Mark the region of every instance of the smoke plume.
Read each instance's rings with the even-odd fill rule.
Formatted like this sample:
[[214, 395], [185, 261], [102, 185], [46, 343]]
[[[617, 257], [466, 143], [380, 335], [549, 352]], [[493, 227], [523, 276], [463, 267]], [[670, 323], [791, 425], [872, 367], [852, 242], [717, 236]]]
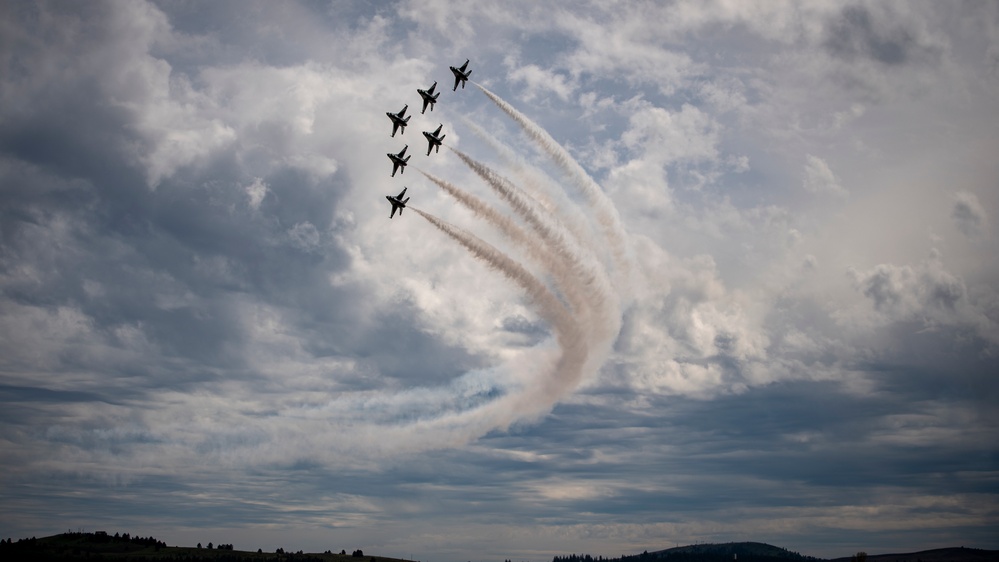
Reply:
[[610, 245], [615, 264], [622, 273], [621, 280], [626, 282], [634, 268], [626, 244], [626, 236], [616, 209], [600, 187], [558, 142], [546, 131], [499, 97], [480, 84], [474, 84], [505, 113], [512, 118], [546, 155], [564, 171], [584, 195], [595, 213]]
[[[408, 207], [469, 252], [472, 256], [519, 286], [553, 336], [499, 368], [466, 373], [445, 388], [420, 390], [389, 396], [373, 396], [364, 408], [370, 412], [387, 412], [385, 420], [408, 419], [410, 424], [378, 425], [381, 436], [393, 435], [392, 446], [417, 447], [457, 445], [514, 422], [542, 415], [601, 368], [621, 327], [621, 292], [608, 273], [608, 266], [615, 268], [613, 280], [626, 279], [624, 235], [616, 221], [616, 212], [597, 186], [588, 186], [588, 206], [601, 225], [591, 229], [593, 219], [564, 192], [543, 193], [540, 182], [526, 181], [520, 186], [466, 153], [451, 149], [499, 198], [506, 206], [489, 202], [448, 181], [421, 170], [422, 174], [510, 243], [510, 255], [472, 233], [413, 206]], [[541, 129], [511, 108], [507, 112], [529, 133], [529, 137], [577, 184], [590, 181], [580, 166]], [[568, 213], [580, 220], [573, 229], [561, 218]], [[501, 108], [509, 105], [483, 89]], [[599, 254], [613, 256], [614, 264], [606, 264]]]
[[[418, 209], [411, 209], [470, 251], [471, 254], [519, 285], [526, 293], [531, 301], [539, 307], [541, 317], [550, 323], [556, 336], [562, 353], [557, 363], [554, 376], [540, 379], [542, 383], [533, 389], [542, 392], [542, 401], [550, 406], [569, 387], [577, 383], [582, 373], [580, 368], [586, 361], [588, 353], [582, 332], [572, 317], [554, 294], [539, 280], [515, 260], [498, 249], [473, 234]], [[537, 398], [527, 395], [532, 402]]]

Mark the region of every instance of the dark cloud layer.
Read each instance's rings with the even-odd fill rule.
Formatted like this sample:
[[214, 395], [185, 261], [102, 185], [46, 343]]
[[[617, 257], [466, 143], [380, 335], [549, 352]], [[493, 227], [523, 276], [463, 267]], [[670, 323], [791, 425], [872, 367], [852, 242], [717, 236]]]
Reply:
[[825, 45], [833, 55], [845, 58], [868, 57], [878, 62], [889, 66], [900, 65], [910, 62], [921, 47], [914, 33], [897, 22], [883, 24], [877, 21], [868, 8], [860, 5], [844, 6], [840, 15], [830, 23]]

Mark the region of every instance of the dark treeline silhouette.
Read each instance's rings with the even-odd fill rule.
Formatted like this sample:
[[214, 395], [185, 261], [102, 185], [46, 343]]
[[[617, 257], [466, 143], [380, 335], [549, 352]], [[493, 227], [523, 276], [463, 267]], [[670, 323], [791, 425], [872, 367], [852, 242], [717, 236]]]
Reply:
[[[112, 536], [102, 530], [93, 533], [75, 532], [69, 532], [58, 536], [66, 538], [68, 542], [85, 542], [93, 544], [118, 544], [133, 545], [141, 547], [165, 548], [167, 544], [152, 537], [133, 537], [126, 533], [122, 534], [116, 533]], [[19, 539], [15, 542], [11, 539], [0, 540], [0, 547], [11, 548], [23, 547], [28, 548], [39, 547], [41, 544], [39, 539], [33, 537], [29, 539]]]
[[602, 562], [606, 559], [601, 556], [594, 557], [588, 554], [577, 555], [577, 553], [565, 556], [556, 556], [553, 558], [553, 562]]
[[[274, 552], [266, 553], [259, 549], [254, 552], [236, 551], [232, 544], [208, 542], [206, 547], [199, 542], [196, 547], [167, 546], [164, 542], [151, 537], [139, 537], [124, 533], [110, 534], [104, 531], [90, 532], [71, 532], [40, 538], [0, 539], [0, 561], [12, 561], [29, 560], [36, 562], [95, 561], [136, 562], [165, 562], [169, 561], [198, 562], [341, 562], [366, 557], [361, 548], [348, 555], [345, 549], [337, 553], [331, 550], [320, 553], [305, 553], [301, 550], [294, 551], [277, 548]], [[367, 562], [413, 562], [389, 558], [369, 556]]]
[[[116, 532], [113, 536], [104, 531], [98, 531], [91, 533], [70, 531], [60, 536], [72, 539], [80, 539], [99, 544], [106, 543], [127, 543], [147, 547], [166, 547], [167, 545], [151, 536], [145, 537], [132, 536], [128, 533], [120, 533]], [[23, 541], [38, 541], [33, 536], [32, 539], [19, 539], [15, 544], [19, 544]], [[6, 543], [11, 543], [9, 538]]]

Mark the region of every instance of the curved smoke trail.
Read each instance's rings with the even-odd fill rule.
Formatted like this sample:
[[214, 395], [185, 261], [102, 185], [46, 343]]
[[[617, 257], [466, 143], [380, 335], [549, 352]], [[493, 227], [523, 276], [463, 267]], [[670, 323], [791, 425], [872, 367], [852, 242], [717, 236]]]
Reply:
[[[569, 388], [573, 387], [583, 375], [583, 368], [589, 357], [587, 344], [580, 327], [554, 294], [539, 280], [516, 261], [498, 249], [472, 234], [418, 209], [410, 207], [414, 211], [470, 251], [474, 256], [500, 272], [523, 288], [532, 302], [539, 306], [542, 317], [550, 323], [559, 343], [561, 354], [556, 364], [554, 376], [536, 379], [531, 391], [514, 395], [518, 408], [538, 403], [538, 398], [549, 408]], [[534, 396], [535, 392], [540, 392], [540, 396]]]
[[599, 260], [590, 251], [579, 245], [578, 241], [562, 224], [558, 217], [532, 203], [532, 199], [525, 197], [522, 191], [505, 178], [484, 164], [456, 149], [450, 148], [456, 155], [510, 205], [513, 210], [531, 227], [558, 258], [552, 265], [559, 268], [565, 281], [561, 288], [568, 294], [586, 293], [586, 303], [575, 306], [581, 315], [580, 320], [593, 330], [595, 339], [604, 339], [607, 332], [618, 333], [620, 312], [615, 292], [605, 272], [599, 265]]
[[[491, 430], [507, 428], [513, 423], [543, 415], [599, 370], [620, 330], [622, 321], [621, 288], [613, 282], [628, 278], [624, 236], [616, 219], [616, 211], [597, 185], [582, 188], [588, 196], [588, 207], [577, 205], [563, 189], [542, 194], [539, 183], [524, 181], [530, 192], [465, 153], [451, 150], [504, 201], [509, 210], [498, 207], [447, 181], [420, 170], [424, 176], [496, 229], [520, 256], [532, 261], [533, 273], [517, 259], [467, 231], [414, 207], [407, 207], [469, 251], [471, 255], [516, 284], [550, 330], [551, 337], [495, 368], [467, 372], [441, 388], [421, 388], [395, 394], [372, 393], [362, 404], [368, 420], [353, 429], [351, 443], [377, 443], [366, 447], [419, 448], [457, 445], [480, 437]], [[591, 181], [579, 165], [545, 133], [530, 135], [543, 149], [576, 184]], [[510, 107], [508, 113], [529, 132], [539, 128]], [[348, 412], [349, 403], [337, 401], [328, 409]], [[483, 89], [502, 108], [506, 103]], [[568, 212], [576, 225], [562, 222]]]
[[481, 199], [449, 182], [422, 170], [418, 171], [450, 195], [457, 201], [477, 215], [496, 227], [506, 236], [529, 253], [530, 257], [538, 263], [544, 263], [551, 259], [551, 253], [535, 244], [531, 244], [530, 236], [510, 217], [501, 213]]
[[630, 277], [634, 267], [626, 243], [626, 236], [617, 211], [613, 204], [600, 187], [558, 142], [546, 131], [501, 98], [480, 84], [474, 84], [496, 105], [517, 123], [526, 134], [569, 176], [584, 195], [594, 211], [607, 239], [611, 245], [611, 251], [615, 264], [622, 274], [621, 279], [626, 289], [630, 288]]
[[[571, 317], [554, 294], [543, 283], [511, 257], [475, 235], [430, 214], [410, 206], [409, 208], [457, 241], [475, 256], [520, 285], [525, 291], [533, 302], [541, 307], [542, 316], [551, 323], [556, 329], [569, 328], [574, 325]], [[558, 331], [559, 336], [564, 332]]]
[[580, 277], [574, 274], [573, 268], [567, 266], [565, 259], [549, 246], [539, 243], [537, 237], [532, 237], [508, 216], [502, 214], [479, 198], [440, 178], [421, 170], [422, 174], [433, 182], [467, 208], [497, 228], [509, 239], [522, 249], [534, 263], [546, 269], [553, 279], [557, 290], [566, 297], [575, 314], [580, 315], [580, 324], [588, 326], [592, 307], [587, 293], [580, 288]]
[[556, 287], [568, 300], [575, 312], [584, 314], [587, 308], [585, 298], [569, 278], [570, 272], [563, 265], [563, 260], [548, 246], [537, 243], [537, 239], [531, 236], [510, 217], [501, 213], [481, 199], [447, 181], [421, 170], [422, 174], [478, 216], [494, 226], [511, 241], [523, 250], [536, 265], [546, 268], [555, 281]]
[[543, 207], [549, 212], [555, 215], [558, 211], [557, 205], [550, 192], [540, 188], [535, 178], [529, 178], [526, 165], [519, 159], [517, 154], [509, 147], [467, 118], [463, 118], [462, 122], [467, 127], [478, 137], [486, 143], [492, 150], [498, 154], [505, 165], [518, 175], [521, 183], [530, 184], [531, 189], [524, 189], [525, 194], [535, 200], [537, 204]]
[[[594, 250], [599, 243], [583, 235], [582, 229], [569, 227], [560, 220], [556, 205], [543, 193], [529, 194], [486, 165], [451, 147], [452, 151], [499, 195], [537, 236], [532, 238], [493, 207], [454, 185], [424, 173], [430, 179], [460, 202], [497, 227], [535, 261], [544, 260], [541, 264], [555, 282], [555, 288], [569, 300], [574, 331], [586, 344], [581, 348], [563, 348], [554, 370], [544, 377], [544, 402], [550, 407], [567, 392], [575, 388], [587, 374], [598, 370], [621, 328], [621, 297], [629, 295], [632, 266], [626, 246], [626, 237], [612, 203], [581, 167], [550, 135], [496, 95], [479, 86], [486, 95], [520, 125], [528, 135], [570, 178], [585, 195], [590, 208], [595, 213], [604, 244], [608, 244], [616, 271], [615, 278], [625, 286], [615, 287]], [[471, 235], [424, 213], [420, 214], [457, 240], [481, 259], [485, 259], [482, 248], [485, 243]], [[557, 336], [561, 327], [549, 319]], [[526, 397], [526, 391], [513, 396]]]
[[581, 208], [569, 198], [567, 193], [562, 188], [556, 188], [555, 183], [547, 174], [526, 164], [512, 149], [494, 136], [467, 118], [463, 118], [463, 123], [500, 156], [505, 165], [518, 177], [520, 183], [533, 198], [550, 213], [557, 213], [578, 244], [595, 245], [595, 239], [583, 213]]

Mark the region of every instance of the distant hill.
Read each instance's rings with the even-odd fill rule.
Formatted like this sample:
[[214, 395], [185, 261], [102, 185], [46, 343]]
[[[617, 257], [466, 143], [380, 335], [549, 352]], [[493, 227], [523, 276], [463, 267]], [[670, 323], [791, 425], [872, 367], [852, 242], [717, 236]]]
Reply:
[[[735, 542], [716, 544], [700, 544], [683, 546], [612, 559], [573, 555], [569, 557], [555, 557], [554, 562], [852, 562], [852, 555], [828, 561], [764, 543], [754, 542]], [[912, 553], [868, 555], [865, 562], [999, 562], [999, 551], [968, 548], [961, 547], [930, 550]]]
[[[866, 562], [999, 562], [999, 551], [959, 547], [928, 550], [910, 553], [896, 554], [867, 555]], [[829, 562], [851, 562], [851, 556], [834, 559]]]
[[41, 538], [22, 539], [8, 542], [5, 538], [0, 545], [0, 560], [43, 562], [86, 561], [104, 560], [118, 562], [152, 562], [182, 560], [186, 561], [237, 562], [293, 561], [298, 562], [407, 562], [400, 559], [365, 555], [358, 549], [351, 554], [339, 554], [329, 551], [321, 553], [285, 552], [282, 548], [275, 552], [256, 552], [235, 550], [233, 546], [228, 544], [214, 545], [210, 548], [169, 546], [151, 537], [132, 537], [127, 534], [121, 535], [117, 533], [113, 536], [103, 532], [89, 533], [68, 533]]
[[622, 557], [620, 562], [637, 562], [658, 561], [681, 562], [763, 562], [803, 562], [820, 560], [814, 557], [807, 556], [779, 547], [764, 543], [754, 542], [734, 542], [717, 544], [700, 544], [677, 547], [653, 552], [645, 552], [639, 555]]

